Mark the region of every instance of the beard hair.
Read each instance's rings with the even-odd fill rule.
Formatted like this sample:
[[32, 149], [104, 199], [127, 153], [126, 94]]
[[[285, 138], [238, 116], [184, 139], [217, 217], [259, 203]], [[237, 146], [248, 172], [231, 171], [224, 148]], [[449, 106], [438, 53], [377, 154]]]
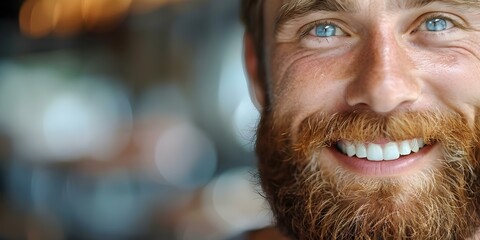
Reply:
[[[295, 239], [463, 239], [473, 236], [480, 224], [479, 209], [479, 192], [480, 185], [476, 178], [479, 169], [477, 159], [479, 124], [469, 125], [461, 115], [453, 112], [439, 111], [397, 113], [385, 116], [366, 111], [355, 111], [334, 114], [316, 113], [306, 118], [299, 126], [297, 131], [292, 130], [288, 117], [276, 117], [273, 112], [264, 112], [258, 128], [256, 151], [259, 158], [259, 180], [276, 220], [277, 226], [287, 235]], [[326, 149], [333, 146], [338, 140], [348, 140], [352, 142], [366, 142], [382, 139], [397, 141], [422, 137], [427, 144], [439, 143], [442, 147], [442, 159], [435, 159], [426, 167], [406, 176], [386, 177], [368, 177], [359, 175], [339, 167], [327, 167], [325, 163], [332, 160], [319, 158]]]

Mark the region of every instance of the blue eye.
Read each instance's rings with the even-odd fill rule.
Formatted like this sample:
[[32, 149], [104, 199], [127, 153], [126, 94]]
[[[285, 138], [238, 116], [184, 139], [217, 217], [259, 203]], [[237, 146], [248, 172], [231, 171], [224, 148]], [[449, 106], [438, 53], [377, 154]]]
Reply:
[[332, 24], [319, 24], [314, 28], [315, 36], [320, 37], [329, 37], [336, 36], [337, 34], [338, 27], [336, 25]]
[[448, 29], [449, 27], [449, 21], [443, 18], [434, 18], [426, 21], [425, 25], [427, 30], [430, 31], [443, 31]]

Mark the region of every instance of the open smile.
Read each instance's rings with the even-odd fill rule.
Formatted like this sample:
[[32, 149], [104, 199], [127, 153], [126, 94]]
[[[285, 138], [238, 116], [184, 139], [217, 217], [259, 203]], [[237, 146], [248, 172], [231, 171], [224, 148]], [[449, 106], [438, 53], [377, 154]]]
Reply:
[[373, 143], [359, 143], [355, 144], [347, 141], [338, 141], [337, 146], [338, 150], [344, 154], [350, 157], [364, 158], [370, 161], [390, 161], [399, 159], [402, 156], [407, 156], [413, 153], [419, 152], [425, 145], [423, 139], [418, 138], [416, 139], [406, 140], [398, 142]]
[[426, 145], [423, 140], [418, 138], [394, 142], [387, 140], [378, 141], [371, 143], [355, 143], [344, 140], [337, 142], [336, 146], [330, 148], [333, 155], [339, 162], [343, 166], [347, 169], [360, 174], [370, 176], [389, 176], [402, 175], [414, 172], [425, 167], [429, 160], [437, 158], [437, 151], [431, 152], [432, 149], [437, 149], [438, 144], [434, 143], [430, 145]]

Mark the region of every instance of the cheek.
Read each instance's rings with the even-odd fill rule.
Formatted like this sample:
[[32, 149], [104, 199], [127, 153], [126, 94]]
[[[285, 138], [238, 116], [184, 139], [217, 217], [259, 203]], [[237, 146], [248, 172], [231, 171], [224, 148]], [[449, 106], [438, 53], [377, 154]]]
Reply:
[[432, 61], [426, 61], [422, 66], [425, 74], [424, 78], [426, 83], [430, 88], [435, 97], [451, 106], [462, 107], [474, 107], [480, 105], [480, 63], [479, 59], [460, 50], [452, 50], [443, 54], [437, 54], [437, 58], [429, 58], [436, 60]]
[[[272, 57], [272, 62], [271, 66], [276, 66], [271, 71], [273, 92], [272, 99], [273, 108], [278, 111], [285, 112], [293, 116], [301, 115], [299, 118], [317, 111], [336, 111], [344, 105], [344, 94], [346, 85], [350, 76], [353, 71], [352, 66], [353, 57], [347, 54], [334, 56], [321, 56], [312, 51], [289, 51], [277, 51], [278, 54]], [[292, 54], [287, 54], [290, 52], [296, 52]]]

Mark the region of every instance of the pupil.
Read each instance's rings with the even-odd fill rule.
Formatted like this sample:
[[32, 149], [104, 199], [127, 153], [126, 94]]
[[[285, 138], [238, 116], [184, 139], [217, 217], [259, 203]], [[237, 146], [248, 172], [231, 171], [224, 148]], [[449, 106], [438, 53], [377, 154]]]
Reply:
[[322, 24], [322, 25], [317, 26], [316, 31], [317, 36], [322, 37], [327, 37], [334, 36], [336, 34], [336, 30], [335, 26], [331, 25], [326, 25]]
[[447, 23], [445, 19], [436, 18], [436, 19], [429, 20], [427, 23], [427, 29], [430, 31], [441, 31], [446, 30], [447, 26]]

